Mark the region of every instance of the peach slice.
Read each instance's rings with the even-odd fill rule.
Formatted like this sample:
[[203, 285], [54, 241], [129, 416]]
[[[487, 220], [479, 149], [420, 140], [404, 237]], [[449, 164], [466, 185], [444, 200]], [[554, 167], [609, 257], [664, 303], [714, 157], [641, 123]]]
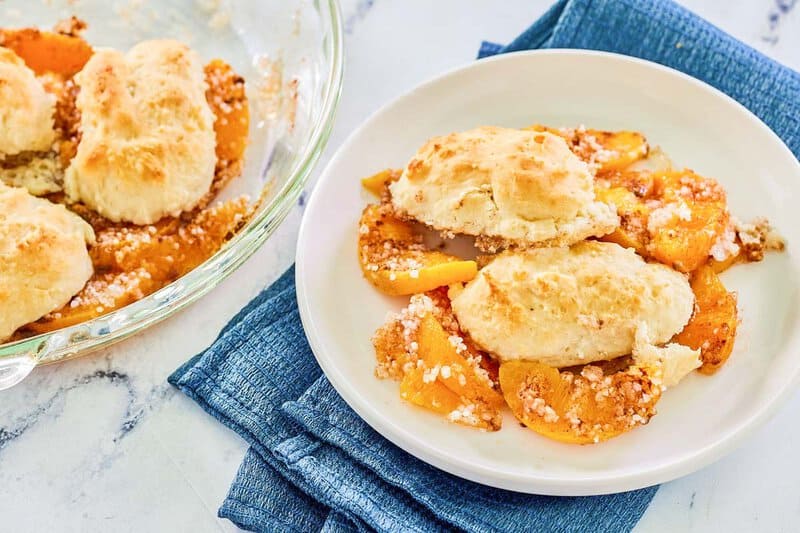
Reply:
[[646, 158], [649, 152], [649, 146], [646, 139], [642, 134], [632, 131], [607, 131], [582, 128], [554, 128], [541, 125], [535, 125], [529, 128], [535, 131], [546, 131], [560, 136], [565, 139], [573, 152], [592, 167], [594, 168], [597, 174], [603, 174], [623, 169], [637, 161]]
[[726, 290], [712, 266], [704, 265], [696, 270], [692, 275], [691, 286], [696, 298], [695, 313], [683, 330], [675, 337], [675, 341], [695, 349], [701, 349], [702, 366], [698, 370], [707, 375], [715, 373], [727, 360], [732, 352], [738, 324], [736, 295]]
[[436, 369], [437, 380], [443, 384], [455, 394], [472, 402], [477, 402], [495, 410], [501, 409], [505, 402], [501, 394], [493, 388], [493, 384], [489, 375], [479, 364], [476, 355], [471, 353], [461, 336], [448, 334], [432, 314], [426, 314], [420, 322], [417, 332], [419, 355], [428, 369]]
[[620, 219], [620, 228], [601, 239], [635, 249], [642, 256], [654, 259], [682, 272], [690, 272], [708, 262], [712, 247], [728, 229], [729, 217], [724, 191], [715, 180], [698, 175], [689, 169], [678, 171], [672, 170], [654, 173], [625, 171], [615, 172], [598, 177], [595, 191], [599, 200], [616, 206]]
[[249, 126], [249, 110], [245, 90], [244, 79], [235, 72], [231, 66], [219, 59], [214, 59], [205, 66], [204, 70], [208, 88], [206, 92], [206, 97], [215, 117], [214, 127], [217, 141], [216, 150], [217, 159], [221, 162], [230, 162], [242, 160], [247, 145]]
[[400, 384], [400, 395], [404, 400], [442, 415], [448, 415], [458, 409], [461, 404], [459, 396], [440, 382], [425, 380], [425, 368], [413, 368], [405, 374]]
[[[688, 206], [689, 218], [673, 218], [672, 222], [659, 230], [651, 231], [651, 239], [648, 249], [649, 255], [658, 261], [682, 272], [692, 272], [708, 261], [711, 249], [719, 236], [724, 230], [728, 217], [727, 212], [715, 206], [699, 204], [681, 204]], [[665, 209], [672, 209], [675, 203], [666, 204]]]
[[461, 337], [457, 335], [450, 335], [432, 313], [428, 312], [419, 319], [415, 329], [418, 359], [416, 364], [406, 365], [400, 386], [401, 397], [409, 402], [447, 416], [448, 421], [468, 426], [493, 431], [500, 429], [502, 421], [500, 410], [504, 404], [504, 398], [493, 388], [494, 384], [486, 371], [480, 366], [478, 357], [472, 355]]
[[645, 369], [634, 366], [607, 376], [600, 367], [591, 365], [584, 366], [580, 374], [564, 371], [535, 362], [525, 361], [510, 361], [500, 365], [500, 384], [507, 403], [516, 417], [532, 430], [544, 436], [561, 442], [583, 444], [595, 443], [613, 438], [641, 424], [646, 424], [655, 413], [655, 406], [661, 396], [660, 369]]
[[485, 355], [480, 353], [460, 331], [444, 290], [438, 290], [412, 296], [410, 304], [378, 329], [372, 339], [377, 358], [376, 377], [400, 380], [400, 393], [402, 398], [414, 404], [447, 416], [448, 420], [464, 425], [492, 431], [499, 429], [502, 422], [500, 411], [505, 402], [498, 390], [499, 386], [493, 377], [494, 372]]
[[[130, 304], [162, 287], [164, 284], [154, 279], [145, 268], [140, 268], [127, 272], [109, 272], [101, 274], [95, 274], [87, 283], [80, 293], [61, 309], [49, 314], [35, 322], [27, 324], [23, 329], [27, 334], [38, 334], [52, 331], [84, 322]], [[107, 294], [103, 306], [89, 298], [82, 298], [82, 294]]]
[[632, 248], [641, 255], [647, 256], [646, 246], [649, 239], [647, 233], [647, 222], [648, 210], [642, 201], [637, 196], [625, 187], [615, 187], [607, 188], [597, 187], [596, 196], [599, 201], [614, 205], [620, 218], [620, 226], [611, 233], [600, 238], [604, 241], [613, 242], [627, 248]]
[[651, 210], [648, 224], [651, 240], [648, 249], [653, 258], [682, 272], [691, 272], [707, 262], [713, 245], [726, 230], [729, 220], [724, 190], [715, 180], [701, 176], [688, 169], [682, 171], [662, 173], [656, 176], [657, 187], [664, 205], [657, 210]]
[[362, 179], [361, 182], [362, 186], [371, 193], [380, 198], [384, 193], [389, 184], [390, 184], [400, 178], [402, 171], [398, 169], [386, 169], [371, 176]]
[[598, 166], [597, 172], [602, 173], [620, 170], [647, 156], [650, 148], [644, 136], [637, 132], [629, 131], [616, 131], [586, 130], [584, 134], [578, 134], [579, 140], [591, 150], [595, 161]]
[[441, 252], [428, 250], [410, 224], [396, 217], [388, 205], [369, 205], [364, 210], [359, 225], [359, 259], [363, 274], [372, 284], [382, 292], [389, 295], [407, 295], [425, 292], [441, 286], [468, 281], [477, 275], [477, 264], [473, 261], [466, 261]]
[[81, 70], [93, 53], [91, 46], [81, 37], [52, 32], [42, 31], [32, 28], [22, 29], [0, 29], [0, 45], [12, 50], [38, 75], [50, 72], [62, 75], [67, 78], [71, 77]]

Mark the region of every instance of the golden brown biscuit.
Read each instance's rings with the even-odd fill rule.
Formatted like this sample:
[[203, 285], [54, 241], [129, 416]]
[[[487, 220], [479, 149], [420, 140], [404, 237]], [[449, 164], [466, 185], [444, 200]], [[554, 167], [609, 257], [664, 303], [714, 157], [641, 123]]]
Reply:
[[94, 271], [86, 246], [87, 242], [93, 242], [95, 236], [90, 225], [64, 207], [32, 196], [25, 189], [8, 187], [0, 183], [0, 342], [8, 338], [18, 328], [66, 304], [72, 296], [80, 291]]
[[521, 246], [570, 244], [592, 236], [600, 236], [614, 231], [619, 222], [614, 209], [609, 205], [595, 201], [592, 175], [586, 164], [573, 154], [563, 139], [550, 133], [495, 127], [483, 127], [431, 139], [417, 153], [404, 170], [399, 180], [390, 186], [393, 204], [399, 212], [441, 231], [479, 236]]
[[647, 263], [633, 251], [612, 243], [585, 241], [568, 248], [540, 248], [501, 254], [479, 272], [477, 277], [464, 287], [454, 286], [450, 288], [452, 307], [460, 325], [478, 345], [503, 361], [518, 359], [537, 361], [551, 366], [562, 367], [615, 358], [632, 352], [637, 330], [646, 326], [649, 342], [657, 345], [666, 343], [685, 326], [693, 312], [694, 296], [685, 276], [663, 265]]
[[45, 90], [34, 74], [12, 50], [0, 46], [0, 160], [4, 156], [17, 154], [26, 151], [49, 151], [55, 139], [54, 120], [55, 101]]
[[127, 221], [139, 224], [150, 224], [167, 215], [174, 216], [193, 208], [208, 191], [213, 178], [216, 160], [215, 151], [214, 117], [206, 100], [203, 68], [198, 55], [182, 43], [166, 40], [154, 40], [139, 43], [125, 55], [113, 50], [98, 50], [75, 78], [81, 89], [76, 103], [80, 112], [82, 137], [75, 156], [65, 174], [65, 191], [73, 200], [82, 202], [112, 221]]

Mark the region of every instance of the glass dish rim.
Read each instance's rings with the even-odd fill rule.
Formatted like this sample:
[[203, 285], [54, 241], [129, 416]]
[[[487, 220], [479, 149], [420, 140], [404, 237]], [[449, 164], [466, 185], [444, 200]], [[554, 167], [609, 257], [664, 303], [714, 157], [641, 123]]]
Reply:
[[99, 317], [64, 328], [0, 345], [0, 390], [19, 382], [36, 365], [50, 364], [85, 355], [123, 340], [146, 328], [171, 316], [208, 293], [240, 266], [260, 247], [285, 218], [298, 199], [330, 137], [342, 89], [344, 63], [343, 48], [343, 25], [338, 0], [321, 0], [329, 14], [319, 10], [330, 26], [331, 50], [320, 115], [322, 119], [315, 124], [300, 156], [289, 171], [290, 176], [277, 192], [274, 200], [216, 253], [190, 272], [143, 299]]

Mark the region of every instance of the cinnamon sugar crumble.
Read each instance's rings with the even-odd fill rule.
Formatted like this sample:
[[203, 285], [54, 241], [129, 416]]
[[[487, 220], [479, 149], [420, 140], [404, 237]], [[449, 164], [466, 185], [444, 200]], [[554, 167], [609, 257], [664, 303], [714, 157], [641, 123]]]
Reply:
[[588, 132], [584, 125], [580, 125], [576, 128], [558, 128], [558, 132], [568, 143], [573, 152], [586, 162], [593, 174], [605, 163], [619, 156], [617, 151], [604, 148], [594, 135]]
[[748, 260], [757, 262], [763, 260], [765, 252], [770, 250], [781, 251], [785, 248], [785, 242], [772, 226], [766, 218], [761, 217], [754, 220], [750, 223], [744, 223], [736, 219], [733, 220], [734, 227], [738, 238], [741, 244], [743, 253]]
[[[359, 233], [363, 241], [359, 252], [361, 264], [367, 265], [367, 269], [374, 272], [383, 271], [409, 271], [410, 278], [419, 278], [419, 269], [424, 267], [424, 255], [427, 251], [421, 235], [415, 235], [411, 241], [386, 238], [381, 234], [381, 228], [383, 224], [379, 219], [373, 228], [363, 223], [359, 226]], [[381, 204], [378, 209], [379, 216], [395, 216], [390, 204]]]
[[717, 239], [712, 246], [710, 250], [710, 256], [717, 261], [724, 261], [739, 254], [741, 248], [737, 242], [737, 235], [734, 229], [730, 224], [720, 236]]

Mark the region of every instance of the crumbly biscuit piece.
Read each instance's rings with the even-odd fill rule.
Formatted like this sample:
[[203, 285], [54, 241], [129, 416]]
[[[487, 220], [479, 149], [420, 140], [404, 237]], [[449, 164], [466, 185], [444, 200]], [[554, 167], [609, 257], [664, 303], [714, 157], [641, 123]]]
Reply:
[[55, 133], [53, 128], [55, 103], [53, 98], [46, 93], [42, 85], [36, 78], [32, 70], [11, 50], [0, 46], [0, 159], [6, 156], [28, 151], [46, 151], [50, 149], [55, 139]]
[[495, 127], [482, 127], [431, 139], [416, 154], [397, 181], [390, 185], [392, 203], [399, 212], [441, 231], [481, 236], [483, 242], [497, 241], [500, 245], [519, 246], [562, 245], [609, 233], [619, 225], [615, 210], [607, 204], [595, 201], [592, 175], [587, 165], [572, 153], [563, 139], [550, 133]]
[[462, 329], [482, 348], [504, 361], [517, 359], [535, 361], [554, 367], [563, 367], [610, 359], [632, 353], [637, 328], [646, 324], [650, 343], [658, 345], [667, 342], [686, 325], [693, 312], [694, 296], [685, 276], [663, 265], [647, 263], [633, 251], [612, 243], [586, 241], [569, 248], [540, 248], [519, 252], [504, 252], [478, 272], [478, 276], [464, 287], [454, 286], [449, 289], [453, 310]]
[[86, 245], [94, 240], [94, 234], [90, 225], [64, 207], [33, 196], [23, 189], [10, 187], [0, 184], [0, 342], [11, 336], [16, 329], [66, 304], [72, 296], [80, 291], [93, 272], [93, 268]]
[[82, 202], [113, 222], [126, 221], [141, 225], [153, 223], [165, 216], [175, 216], [194, 207], [207, 192], [212, 182], [216, 160], [215, 149], [214, 117], [206, 100], [203, 68], [198, 55], [182, 43], [166, 40], [153, 40], [139, 43], [125, 55], [113, 50], [98, 50], [76, 77], [80, 90], [76, 104], [81, 113], [80, 127], [82, 135], [76, 154], [65, 174], [65, 191], [73, 200]]
[[664, 387], [671, 387], [676, 385], [686, 376], [701, 366], [701, 351], [678, 343], [669, 343], [662, 347], [657, 346], [651, 343], [647, 326], [643, 323], [636, 331], [632, 354], [634, 362], [639, 366], [649, 368], [660, 367], [662, 372], [662, 383]]
[[22, 154], [8, 158], [0, 164], [0, 182], [12, 187], [20, 187], [25, 189], [30, 193], [36, 196], [41, 196], [62, 191], [63, 169], [55, 152], [44, 154], [34, 154], [30, 152]]

